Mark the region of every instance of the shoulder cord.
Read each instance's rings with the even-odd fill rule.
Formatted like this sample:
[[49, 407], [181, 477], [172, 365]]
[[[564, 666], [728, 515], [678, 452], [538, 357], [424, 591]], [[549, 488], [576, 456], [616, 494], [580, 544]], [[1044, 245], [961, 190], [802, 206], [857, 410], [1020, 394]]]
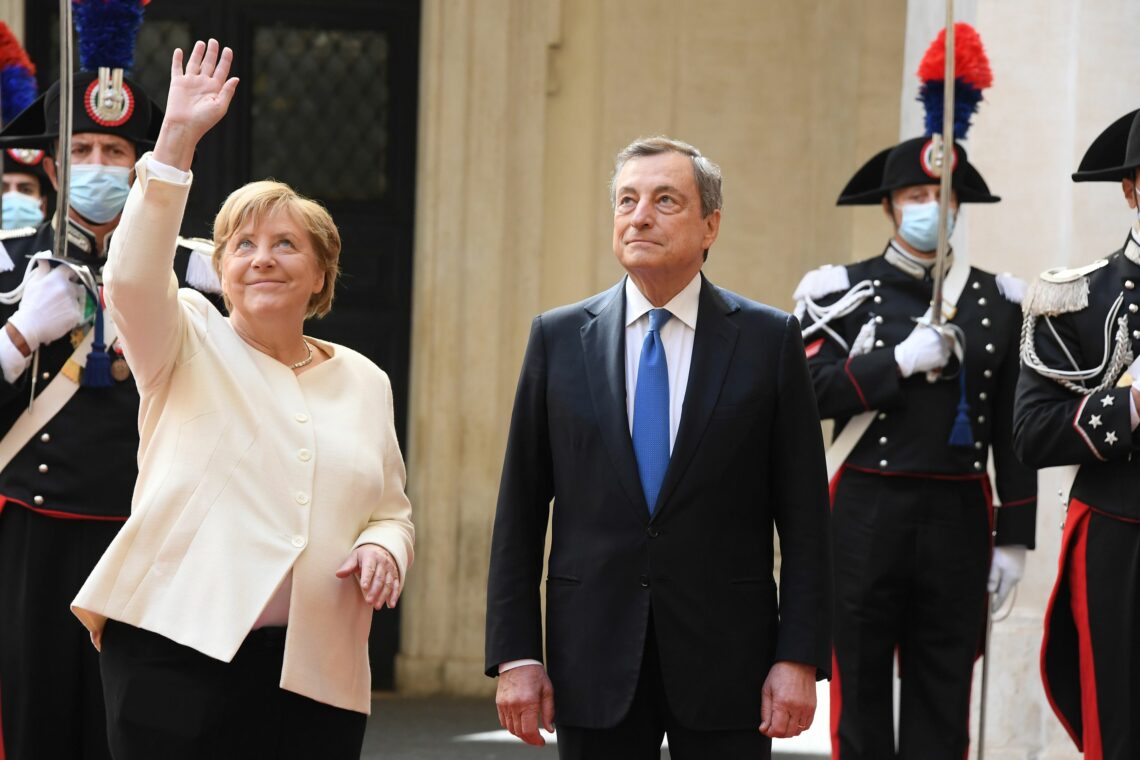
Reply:
[[829, 327], [827, 323], [850, 314], [866, 300], [874, 294], [874, 286], [871, 280], [863, 280], [851, 288], [833, 304], [826, 306], [820, 306], [810, 296], [805, 296], [802, 301], [806, 314], [812, 318], [812, 324], [803, 329], [803, 337], [807, 338], [817, 332], [824, 331], [841, 345], [845, 351], [849, 351], [849, 345], [842, 337]]
[[[1046, 316], [1046, 321], [1053, 335], [1073, 366], [1073, 370], [1051, 369], [1044, 364], [1036, 353], [1034, 338], [1038, 315], [1026, 314], [1023, 322], [1021, 338], [1021, 357], [1027, 367], [1046, 377], [1055, 381], [1071, 391], [1080, 395], [1090, 395], [1106, 389], [1115, 383], [1121, 372], [1131, 364], [1133, 359], [1127, 328], [1127, 315], [1116, 316], [1122, 304], [1123, 293], [1115, 300], [1105, 319], [1104, 330], [1105, 345], [1102, 360], [1093, 368], [1082, 370], [1078, 368], [1067, 348], [1053, 329], [1051, 321]], [[1100, 375], [1103, 370], [1102, 382], [1091, 388], [1078, 384]], [[1114, 342], [1111, 337], [1114, 320], [1117, 328]], [[1113, 343], [1110, 356], [1109, 342]]]

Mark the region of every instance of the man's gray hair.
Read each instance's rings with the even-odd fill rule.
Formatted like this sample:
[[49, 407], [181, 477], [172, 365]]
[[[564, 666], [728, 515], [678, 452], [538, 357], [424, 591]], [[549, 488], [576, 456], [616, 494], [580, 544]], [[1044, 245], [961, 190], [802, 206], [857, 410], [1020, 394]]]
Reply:
[[714, 211], [723, 208], [721, 167], [702, 155], [697, 148], [688, 143], [663, 136], [655, 136], [646, 138], [638, 138], [620, 151], [615, 158], [615, 165], [610, 184], [611, 206], [616, 204], [616, 182], [619, 174], [626, 163], [632, 159], [674, 152], [688, 156], [691, 162], [700, 197], [702, 217], [706, 217]]

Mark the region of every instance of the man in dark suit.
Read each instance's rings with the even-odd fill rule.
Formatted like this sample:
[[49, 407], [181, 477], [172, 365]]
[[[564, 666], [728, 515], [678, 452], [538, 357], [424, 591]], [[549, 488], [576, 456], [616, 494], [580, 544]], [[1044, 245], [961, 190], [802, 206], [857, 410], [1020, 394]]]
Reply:
[[[539, 316], [533, 323], [516, 397], [496, 515], [489, 577], [486, 652], [487, 674], [499, 677], [497, 704], [502, 725], [530, 744], [543, 744], [538, 721], [550, 730], [557, 717], [560, 758], [655, 758], [667, 732], [673, 758], [768, 758], [771, 737], [793, 737], [812, 724], [816, 682], [830, 670], [831, 569], [825, 463], [816, 407], [797, 321], [789, 315], [715, 287], [700, 272], [721, 222], [720, 169], [691, 146], [665, 137], [635, 141], [618, 155], [613, 182], [614, 252], [629, 275], [607, 292]], [[546, 590], [546, 663], [544, 669], [540, 593], [548, 515], [554, 515]], [[773, 573], [773, 524], [779, 532], [782, 557], [779, 603]]]

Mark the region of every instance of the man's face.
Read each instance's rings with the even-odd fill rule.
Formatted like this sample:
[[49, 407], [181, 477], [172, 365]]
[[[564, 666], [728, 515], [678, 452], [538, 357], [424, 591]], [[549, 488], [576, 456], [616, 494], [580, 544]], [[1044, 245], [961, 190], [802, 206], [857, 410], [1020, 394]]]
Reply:
[[37, 200], [42, 200], [42, 194], [39, 179], [34, 175], [22, 172], [5, 172], [2, 176], [2, 190], [4, 194], [15, 192], [23, 194]]
[[[72, 136], [70, 153], [72, 165], [89, 164], [132, 168], [138, 159], [135, 143], [120, 136], [100, 133], [76, 133]], [[55, 159], [49, 156], [44, 158], [44, 167], [54, 187], [58, 188], [58, 184]]]
[[[892, 191], [889, 201], [884, 198], [883, 203], [884, 212], [891, 218], [896, 231], [901, 224], [904, 206], [912, 204], [938, 203], [940, 193], [940, 185], [928, 184], [908, 186]], [[950, 208], [956, 212], [958, 208], [957, 192], [951, 189], [951, 197]]]
[[624, 164], [615, 182], [613, 250], [624, 269], [647, 276], [690, 278], [701, 268], [705, 252], [716, 240], [721, 212], [717, 210], [702, 218], [699, 193], [690, 157], [679, 153], [665, 153], [631, 159]]

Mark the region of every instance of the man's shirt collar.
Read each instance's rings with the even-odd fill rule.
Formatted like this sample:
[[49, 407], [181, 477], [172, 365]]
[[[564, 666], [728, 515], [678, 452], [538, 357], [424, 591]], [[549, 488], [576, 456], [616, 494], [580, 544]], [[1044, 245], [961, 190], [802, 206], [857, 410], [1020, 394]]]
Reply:
[[[695, 330], [697, 318], [701, 285], [701, 276], [699, 271], [687, 285], [664, 306], [673, 316], [691, 329]], [[655, 307], [636, 286], [631, 278], [627, 276], [625, 282], [626, 305], [625, 324], [628, 327]]]

